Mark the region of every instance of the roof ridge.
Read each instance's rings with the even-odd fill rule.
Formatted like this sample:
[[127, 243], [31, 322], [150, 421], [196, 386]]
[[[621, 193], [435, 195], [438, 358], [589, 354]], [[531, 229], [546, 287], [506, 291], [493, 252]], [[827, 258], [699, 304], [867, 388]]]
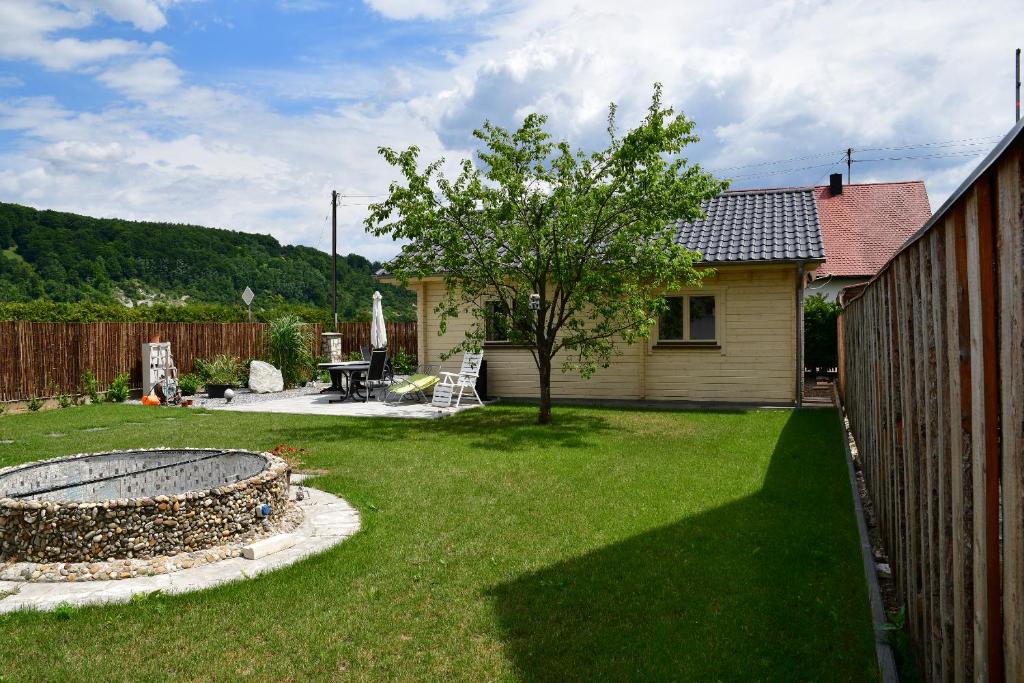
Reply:
[[[843, 187], [871, 186], [886, 185], [903, 185], [918, 184], [925, 185], [925, 181], [918, 179], [916, 180], [892, 181], [884, 181], [860, 183], [854, 183], [844, 184]], [[829, 185], [817, 185], [813, 187], [816, 189], [829, 188]]]
[[780, 193], [787, 192], [793, 192], [810, 191], [816, 188], [814, 186], [792, 186], [788, 187], [756, 188], [729, 190], [723, 191], [721, 195], [754, 194]]

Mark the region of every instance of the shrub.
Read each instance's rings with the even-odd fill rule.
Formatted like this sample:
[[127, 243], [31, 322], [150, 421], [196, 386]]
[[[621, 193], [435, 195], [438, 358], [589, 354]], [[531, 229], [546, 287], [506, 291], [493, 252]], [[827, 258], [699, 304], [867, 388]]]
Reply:
[[363, 361], [364, 359], [362, 353], [357, 350], [353, 350], [355, 351], [350, 351], [349, 356], [349, 361]]
[[99, 386], [98, 381], [94, 373], [87, 368], [82, 374], [81, 383], [82, 393], [88, 395], [92, 403], [97, 403], [101, 401], [99, 390]]
[[393, 358], [391, 364], [394, 372], [400, 374], [410, 374], [416, 369], [417, 359], [415, 355], [408, 353], [403, 349], [399, 349]]
[[805, 368], [814, 371], [822, 371], [837, 367], [837, 319], [842, 310], [840, 305], [829, 301], [823, 294], [816, 294], [806, 298], [804, 311], [805, 351]]
[[115, 402], [123, 402], [129, 399], [130, 394], [129, 377], [128, 373], [119, 373], [110, 385], [106, 394], [106, 398], [110, 401]]
[[309, 327], [299, 318], [293, 315], [285, 315], [270, 322], [266, 331], [266, 338], [270, 362], [280, 370], [286, 386], [294, 386], [309, 379], [313, 369], [313, 357], [310, 350], [312, 343]]
[[58, 397], [58, 403], [61, 408], [65, 408], [70, 407], [73, 403], [73, 398], [71, 394], [65, 393], [61, 393]]
[[208, 361], [198, 359], [194, 360], [194, 366], [205, 385], [215, 384], [228, 385], [234, 385], [238, 383], [241, 372], [241, 363], [237, 357], [226, 354], [220, 354]]
[[186, 373], [179, 378], [178, 385], [180, 390], [183, 395], [194, 395], [202, 385], [202, 379], [197, 373]]
[[28, 402], [27, 406], [30, 411], [36, 411], [40, 410], [43, 404], [43, 400], [37, 396], [32, 396]]

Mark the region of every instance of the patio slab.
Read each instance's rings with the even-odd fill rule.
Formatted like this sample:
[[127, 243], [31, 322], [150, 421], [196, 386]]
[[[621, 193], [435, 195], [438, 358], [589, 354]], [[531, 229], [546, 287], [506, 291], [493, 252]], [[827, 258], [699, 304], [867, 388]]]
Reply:
[[262, 400], [254, 403], [207, 406], [210, 410], [222, 410], [239, 412], [278, 413], [356, 417], [378, 417], [424, 419], [436, 419], [481, 406], [473, 402], [450, 408], [436, 408], [427, 403], [388, 404], [381, 401], [347, 401], [336, 403], [329, 402], [336, 394], [310, 394]]

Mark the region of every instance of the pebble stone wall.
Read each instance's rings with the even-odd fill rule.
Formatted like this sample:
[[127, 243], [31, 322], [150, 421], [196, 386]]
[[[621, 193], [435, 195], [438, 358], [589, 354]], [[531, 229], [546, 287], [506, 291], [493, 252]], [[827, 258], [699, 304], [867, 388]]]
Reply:
[[[148, 558], [202, 550], [227, 543], [264, 525], [264, 521], [257, 513], [257, 506], [266, 502], [272, 507], [267, 524], [275, 523], [287, 508], [290, 470], [285, 461], [268, 453], [243, 453], [257, 455], [265, 461], [265, 467], [255, 475], [236, 482], [207, 489], [167, 495], [106, 500], [101, 502], [41, 500], [0, 498], [0, 562], [90, 562], [129, 558]], [[54, 462], [93, 457], [99, 454], [82, 454], [49, 461]], [[17, 468], [0, 469], [0, 478], [9, 474]], [[191, 451], [216, 453], [219, 449], [186, 449]], [[131, 451], [145, 456], [146, 450]]]

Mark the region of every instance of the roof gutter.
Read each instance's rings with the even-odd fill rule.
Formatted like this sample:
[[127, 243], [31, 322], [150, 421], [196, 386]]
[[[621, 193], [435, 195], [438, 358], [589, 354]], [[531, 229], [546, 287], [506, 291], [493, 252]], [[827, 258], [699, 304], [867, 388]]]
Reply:
[[796, 358], [795, 383], [795, 404], [797, 408], [802, 407], [802, 403], [804, 376], [803, 370], [804, 362], [804, 327], [803, 323], [804, 305], [804, 294], [805, 262], [797, 262], [795, 297], [795, 306]]

